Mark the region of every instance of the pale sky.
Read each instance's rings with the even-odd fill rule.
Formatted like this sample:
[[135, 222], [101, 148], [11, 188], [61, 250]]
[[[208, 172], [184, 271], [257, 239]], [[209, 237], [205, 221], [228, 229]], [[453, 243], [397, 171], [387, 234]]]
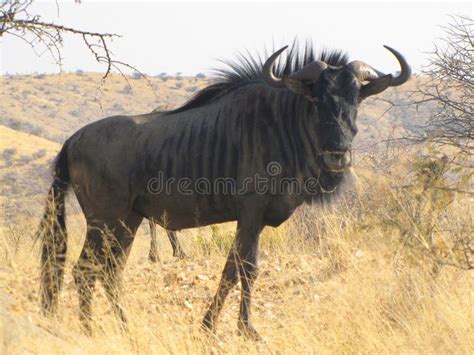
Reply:
[[[303, 40], [310, 38], [317, 48], [325, 47], [343, 49], [349, 53], [351, 59], [360, 59], [383, 71], [392, 72], [398, 69], [396, 61], [381, 45], [387, 44], [402, 52], [417, 72], [426, 63], [427, 53], [433, 49], [433, 44], [442, 34], [441, 26], [450, 22], [449, 14], [459, 14], [472, 17], [473, 2], [350, 2], [319, 2], [207, 3], [111, 1], [98, 1], [84, 0], [78, 5], [71, 1], [59, 1], [59, 13], [54, 1], [37, 2], [32, 10], [42, 15], [43, 20], [91, 31], [113, 32], [124, 36], [113, 41], [112, 49], [117, 58], [138, 67], [142, 72], [152, 74], [181, 72], [186, 75], [193, 75], [220, 66], [218, 59], [232, 59], [237, 51], [262, 52], [265, 46], [271, 48], [290, 43], [295, 36]], [[58, 68], [46, 53], [39, 59], [27, 45], [9, 35], [1, 39], [0, 73], [58, 72]], [[63, 54], [64, 59], [63, 70], [105, 71], [105, 67], [96, 64], [79, 37], [66, 36]]]

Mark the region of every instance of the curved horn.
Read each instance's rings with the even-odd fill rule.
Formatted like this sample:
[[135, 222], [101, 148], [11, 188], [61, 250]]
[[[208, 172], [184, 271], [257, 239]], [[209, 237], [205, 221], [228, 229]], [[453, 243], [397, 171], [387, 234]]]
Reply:
[[280, 49], [271, 55], [264, 64], [262, 70], [262, 77], [265, 82], [271, 86], [277, 88], [284, 88], [285, 86], [281, 78], [276, 77], [273, 72], [273, 68], [276, 60], [283, 51], [287, 49], [288, 46], [285, 46]]
[[373, 68], [367, 64], [361, 61], [356, 60], [347, 64], [346, 67], [350, 69], [354, 74], [360, 82], [375, 80], [376, 79], [383, 76], [384, 74], [377, 71]]
[[383, 46], [392, 53], [397, 59], [400, 65], [401, 69], [400, 74], [392, 79], [390, 86], [398, 86], [403, 84], [408, 81], [411, 76], [411, 68], [406, 60], [402, 54], [401, 54], [396, 50], [386, 45]]
[[[377, 70], [365, 63], [361, 61], [354, 61], [346, 65], [353, 72], [360, 82], [366, 81], [370, 81], [386, 76], [384, 73]], [[411, 76], [411, 69], [403, 55], [394, 49], [388, 46], [384, 45], [384, 47], [392, 53], [397, 59], [401, 67], [400, 74], [392, 79], [389, 86], [398, 86], [404, 84]]]
[[328, 64], [324, 62], [320, 61], [316, 61], [309, 64], [308, 64], [296, 72], [290, 75], [291, 78], [296, 79], [303, 81], [310, 81], [315, 82], [323, 71], [328, 67]]

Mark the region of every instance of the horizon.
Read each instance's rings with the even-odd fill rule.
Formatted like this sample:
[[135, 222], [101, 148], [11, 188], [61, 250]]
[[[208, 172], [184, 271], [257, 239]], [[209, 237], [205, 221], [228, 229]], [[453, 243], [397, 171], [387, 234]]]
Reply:
[[[110, 45], [115, 57], [136, 67], [142, 72], [152, 76], [165, 72], [172, 77], [179, 71], [184, 76], [194, 76], [200, 72], [212, 77], [211, 70], [222, 66], [220, 59], [232, 60], [240, 52], [262, 54], [265, 47], [270, 48], [290, 43], [297, 37], [302, 42], [311, 37], [316, 50], [327, 48], [345, 50], [351, 58], [362, 60], [385, 72], [395, 72], [398, 68], [396, 60], [382, 45], [386, 44], [395, 48], [405, 55], [415, 73], [419, 73], [438, 39], [442, 36], [442, 26], [449, 24], [449, 14], [458, 14], [470, 17], [472, 13], [472, 2], [445, 3], [409, 2], [399, 3], [328, 3], [324, 2], [310, 3], [175, 3], [151, 2], [107, 2], [59, 3], [58, 8], [53, 0], [33, 3], [33, 10], [42, 16], [42, 20], [90, 31], [118, 33], [123, 36], [114, 40]], [[28, 45], [17, 38], [7, 35], [0, 42], [1, 54], [0, 73], [18, 75], [39, 73], [52, 74], [60, 72], [59, 68], [45, 52], [38, 58]], [[73, 72], [78, 71], [103, 73], [107, 67], [96, 63], [80, 38], [65, 34], [64, 39], [62, 72]], [[331, 31], [334, 23], [338, 24], [337, 31]], [[150, 23], [154, 26], [155, 31], [150, 31]]]

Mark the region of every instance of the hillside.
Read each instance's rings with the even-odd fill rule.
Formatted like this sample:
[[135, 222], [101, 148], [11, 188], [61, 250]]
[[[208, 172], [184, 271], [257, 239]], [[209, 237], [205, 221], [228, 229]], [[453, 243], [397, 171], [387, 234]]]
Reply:
[[101, 86], [101, 74], [87, 73], [89, 74], [76, 74], [21, 76], [6, 76], [0, 77], [0, 85], [3, 89], [0, 93], [0, 123], [11, 128], [43, 137], [58, 142], [62, 142], [75, 131], [86, 124], [104, 117], [119, 114], [135, 114], [149, 112], [158, 107], [173, 107], [182, 102], [202, 85], [204, 81], [196, 78], [166, 77], [162, 79], [153, 77], [148, 80], [128, 78], [129, 82], [119, 75], [111, 75]]
[[19, 131], [0, 125], [0, 203], [2, 214], [2, 220], [5, 221], [12, 219], [18, 214], [28, 213], [29, 214], [37, 212], [39, 205], [44, 203], [43, 199], [48, 186], [50, 174], [50, 166], [53, 159], [61, 146], [57, 143], [35, 135]]

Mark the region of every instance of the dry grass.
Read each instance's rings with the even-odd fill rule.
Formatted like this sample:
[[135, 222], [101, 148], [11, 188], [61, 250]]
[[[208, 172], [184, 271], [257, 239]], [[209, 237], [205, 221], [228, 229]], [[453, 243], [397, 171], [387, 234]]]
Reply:
[[[5, 354], [30, 353], [317, 353], [474, 353], [474, 277], [472, 272], [446, 266], [438, 267], [433, 258], [442, 256], [438, 251], [450, 251], [450, 241], [460, 233], [473, 234], [472, 201], [462, 194], [445, 196], [435, 203], [420, 195], [419, 189], [399, 189], [413, 174], [405, 150], [398, 155], [357, 155], [355, 184], [332, 206], [300, 209], [287, 223], [277, 229], [266, 228], [261, 243], [260, 273], [254, 294], [254, 323], [265, 341], [259, 343], [248, 342], [236, 334], [239, 291], [237, 287], [229, 296], [219, 321], [216, 338], [200, 332], [200, 321], [217, 287], [235, 224], [185, 231], [178, 234], [190, 259], [181, 261], [173, 259], [168, 239], [161, 232], [159, 240], [160, 264], [151, 264], [148, 260], [149, 237], [145, 223], [139, 231], [124, 276], [124, 305], [130, 319], [130, 334], [123, 334], [101, 287], [97, 289], [94, 302], [94, 334], [89, 338], [81, 334], [78, 317], [78, 302], [71, 269], [81, 249], [85, 232], [84, 221], [73, 198], [68, 205], [69, 251], [65, 283], [61, 294], [58, 319], [52, 320], [41, 317], [39, 310], [39, 252], [32, 239], [41, 215], [48, 183], [48, 163], [60, 147], [57, 143], [83, 125], [106, 115], [142, 113], [161, 105], [174, 106], [190, 95], [189, 87], [202, 85], [204, 81], [153, 78], [157, 96], [141, 80], [133, 80], [131, 92], [120, 77], [111, 77], [99, 99], [96, 95], [100, 74], [1, 77], [0, 108], [1, 123], [14, 129], [0, 126], [0, 203], [0, 353]], [[388, 105], [370, 99], [359, 113], [359, 142], [370, 142], [404, 129], [403, 122], [413, 119], [410, 109], [400, 108], [382, 116]], [[404, 100], [402, 91], [390, 90], [382, 98], [399, 102]], [[437, 253], [433, 253], [429, 238], [434, 238]]]
[[[474, 279], [471, 272], [445, 266], [433, 273], [433, 261], [413, 239], [407, 244], [407, 235], [389, 220], [406, 218], [399, 205], [409, 203], [410, 198], [392, 187], [400, 176], [382, 177], [361, 169], [358, 173], [358, 189], [347, 192], [338, 203], [326, 208], [306, 208], [278, 229], [267, 229], [262, 239], [261, 266], [254, 298], [254, 323], [265, 339], [262, 343], [248, 342], [236, 334], [239, 290], [235, 289], [230, 295], [219, 322], [217, 336], [210, 337], [200, 331], [200, 322], [218, 283], [231, 237], [233, 224], [182, 232], [180, 236], [190, 257], [185, 261], [173, 260], [165, 235], [159, 238], [162, 263], [154, 265], [147, 261], [148, 238], [146, 228], [140, 230], [126, 269], [124, 304], [130, 319], [130, 334], [123, 335], [101, 288], [96, 293], [94, 307], [94, 335], [90, 339], [81, 334], [77, 315], [78, 309], [76, 293], [70, 270], [80, 251], [84, 230], [83, 219], [75, 216], [67, 222], [71, 234], [69, 260], [65, 285], [60, 298], [60, 313], [55, 321], [42, 318], [38, 310], [38, 254], [28, 237], [31, 233], [22, 234], [22, 223], [3, 232], [0, 253], [2, 260], [1, 277], [3, 289], [14, 299], [2, 311], [4, 353], [210, 353], [342, 353], [456, 353], [465, 354], [474, 352]], [[472, 229], [465, 198], [458, 196], [445, 212], [451, 225], [462, 224]], [[443, 219], [435, 222], [442, 227]], [[311, 237], [316, 230], [319, 238]]]

